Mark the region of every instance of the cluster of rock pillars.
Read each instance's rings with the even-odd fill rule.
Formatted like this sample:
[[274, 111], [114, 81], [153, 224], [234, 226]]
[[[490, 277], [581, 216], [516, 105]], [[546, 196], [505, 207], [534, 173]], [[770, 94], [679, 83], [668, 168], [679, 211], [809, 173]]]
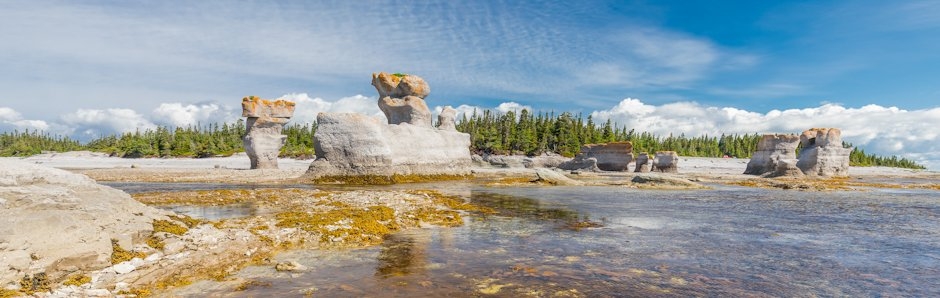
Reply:
[[[448, 106], [440, 113], [435, 126], [425, 99], [430, 93], [430, 86], [417, 75], [380, 73], [372, 74], [372, 84], [378, 92], [378, 106], [385, 115], [388, 123], [382, 123], [375, 118], [355, 113], [321, 113], [317, 115], [318, 128], [315, 134], [314, 144], [317, 155], [307, 172], [307, 176], [313, 178], [346, 176], [437, 175], [467, 175], [471, 171], [470, 135], [456, 131], [455, 124], [456, 110]], [[795, 176], [847, 176], [851, 149], [842, 145], [840, 130], [835, 128], [812, 128], [800, 134], [763, 134], [744, 174], [760, 175], [766, 177]], [[277, 168], [277, 156], [286, 139], [280, 132], [294, 112], [294, 103], [282, 100], [270, 101], [251, 96], [242, 100], [243, 117], [247, 117], [247, 131], [243, 141], [253, 169]], [[653, 172], [678, 173], [679, 155], [673, 151], [643, 152], [635, 156], [631, 142], [614, 142], [603, 144], [587, 144], [576, 157], [556, 165], [561, 170], [612, 171], [629, 171], [629, 165], [634, 162], [633, 172]]]

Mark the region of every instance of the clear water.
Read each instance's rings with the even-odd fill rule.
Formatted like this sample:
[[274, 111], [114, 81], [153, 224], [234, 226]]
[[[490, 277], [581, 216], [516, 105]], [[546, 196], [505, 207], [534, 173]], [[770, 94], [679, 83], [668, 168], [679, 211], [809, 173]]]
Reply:
[[[354, 250], [300, 250], [281, 253], [276, 259], [297, 261], [311, 269], [302, 273], [278, 273], [270, 266], [249, 267], [234, 276], [259, 283], [242, 292], [233, 292], [233, 286], [203, 281], [178, 291], [178, 295], [258, 296], [295, 296], [307, 293], [330, 297], [357, 296], [405, 297], [416, 296], [612, 296], [890, 296], [940, 297], [940, 192], [924, 190], [880, 190], [861, 192], [804, 192], [728, 187], [702, 191], [654, 191], [607, 187], [489, 187], [447, 184], [447, 190], [466, 193], [471, 200], [500, 209], [499, 215], [468, 216], [465, 227], [412, 230], [392, 235], [381, 246]], [[601, 228], [571, 229], [571, 221], [586, 220], [603, 224]]]

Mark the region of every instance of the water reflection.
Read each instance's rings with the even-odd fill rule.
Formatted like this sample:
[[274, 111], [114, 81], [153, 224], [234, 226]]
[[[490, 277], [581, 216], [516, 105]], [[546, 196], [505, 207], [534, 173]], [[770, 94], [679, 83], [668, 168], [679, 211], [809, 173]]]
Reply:
[[[471, 201], [496, 209], [496, 214], [469, 214], [465, 227], [409, 230], [389, 236], [381, 246], [357, 250], [318, 250], [285, 252], [277, 258], [296, 260], [312, 269], [299, 275], [279, 274], [269, 267], [253, 267], [238, 273], [236, 277], [272, 283], [270, 288], [251, 289], [236, 295], [253, 296], [291, 296], [312, 292], [314, 296], [340, 297], [357, 296], [405, 297], [422, 296], [589, 297], [630, 296], [706, 296], [729, 297], [752, 296], [910, 296], [937, 297], [940, 291], [940, 228], [940, 196], [934, 191], [903, 193], [877, 192], [801, 192], [732, 188], [703, 191], [647, 191], [607, 187], [475, 188], [467, 196]], [[566, 223], [588, 220], [603, 223], [605, 227], [572, 231]], [[199, 289], [191, 292], [206, 296], [229, 295], [230, 291]]]
[[170, 211], [198, 219], [214, 221], [224, 219], [241, 218], [255, 215], [258, 209], [251, 203], [241, 203], [235, 204], [216, 206], [182, 205], [154, 205], [153, 207]]
[[418, 243], [415, 237], [403, 234], [394, 234], [386, 237], [381, 245], [381, 249], [377, 258], [378, 264], [375, 275], [381, 277], [386, 278], [396, 276], [402, 276], [417, 272], [423, 271], [425, 262], [425, 248], [428, 243]]

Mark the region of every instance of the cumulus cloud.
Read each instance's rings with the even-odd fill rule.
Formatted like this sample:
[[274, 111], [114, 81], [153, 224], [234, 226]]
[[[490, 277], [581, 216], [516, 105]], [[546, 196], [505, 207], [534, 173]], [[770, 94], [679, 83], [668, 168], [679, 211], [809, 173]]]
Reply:
[[520, 111], [525, 110], [532, 111], [532, 107], [530, 106], [524, 105], [514, 102], [506, 102], [499, 104], [496, 108], [496, 110], [501, 112], [504, 113], [511, 111], [518, 114]]
[[23, 119], [21, 114], [12, 108], [4, 107], [0, 107], [0, 128], [24, 129], [39, 130], [46, 131], [50, 129], [50, 125], [46, 122], [42, 120], [31, 120]]
[[78, 137], [83, 139], [117, 133], [133, 132], [138, 130], [143, 131], [149, 129], [155, 129], [156, 125], [134, 110], [112, 108], [114, 109], [79, 109], [75, 112], [66, 114], [61, 117], [63, 124], [73, 129], [73, 133]]
[[280, 97], [277, 99], [291, 101], [295, 103], [295, 109], [294, 116], [291, 120], [292, 123], [311, 123], [316, 122], [316, 117], [319, 112], [327, 112], [359, 113], [380, 118], [384, 121], [385, 117], [378, 107], [375, 98], [358, 95], [341, 98], [335, 101], [329, 101], [318, 97], [314, 98], [309, 97], [307, 93], [290, 93]]
[[648, 105], [637, 99], [628, 98], [609, 109], [595, 111], [591, 113], [597, 123], [609, 119], [621, 126], [662, 135], [683, 134], [687, 136], [760, 133], [797, 133], [811, 127], [836, 127], [842, 129], [844, 140], [862, 148], [868, 152], [883, 155], [900, 155], [925, 164], [932, 169], [940, 168], [940, 139], [936, 130], [926, 127], [925, 123], [940, 123], [940, 107], [936, 108], [910, 111], [892, 107], [869, 105], [858, 108], [849, 108], [836, 104], [826, 104], [812, 108], [781, 110], [760, 113], [729, 107], [704, 106], [693, 102], [679, 102], [660, 105]]
[[217, 123], [226, 123], [236, 121], [238, 116], [232, 108], [214, 103], [188, 104], [175, 103], [163, 103], [153, 110], [153, 120], [157, 123], [172, 126], [187, 126], [200, 124]]

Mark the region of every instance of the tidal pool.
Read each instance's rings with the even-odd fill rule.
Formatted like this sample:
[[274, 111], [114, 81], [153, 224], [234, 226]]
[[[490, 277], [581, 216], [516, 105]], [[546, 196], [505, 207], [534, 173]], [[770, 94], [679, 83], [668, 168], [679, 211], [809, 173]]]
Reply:
[[249, 267], [232, 276], [245, 281], [238, 292], [232, 284], [204, 281], [179, 289], [173, 294], [187, 296], [379, 296], [536, 296], [540, 297], [655, 296], [940, 296], [940, 192], [927, 190], [878, 190], [859, 192], [806, 192], [730, 187], [691, 191], [660, 191], [605, 187], [490, 187], [448, 184], [449, 189], [464, 187], [472, 201], [498, 209], [497, 215], [468, 215], [464, 227], [409, 230], [389, 236], [381, 246], [350, 250], [293, 250], [277, 255], [278, 261], [294, 260], [310, 268], [300, 273], [276, 272], [272, 266]]

